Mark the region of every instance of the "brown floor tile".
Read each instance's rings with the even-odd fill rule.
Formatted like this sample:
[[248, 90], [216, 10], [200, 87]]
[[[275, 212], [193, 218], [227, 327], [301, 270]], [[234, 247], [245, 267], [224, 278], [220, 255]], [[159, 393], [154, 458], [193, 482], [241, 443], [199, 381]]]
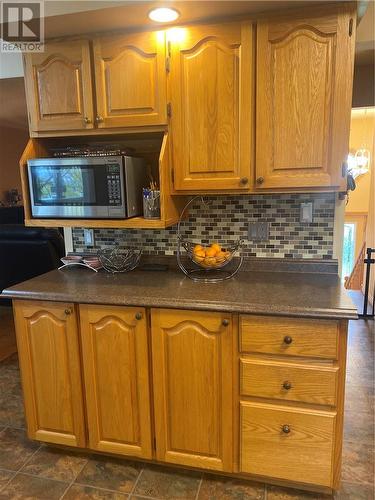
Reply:
[[0, 369], [0, 394], [2, 395], [13, 391], [17, 391], [19, 395], [21, 392], [21, 386], [20, 379], [18, 375], [18, 372], [13, 369], [8, 369]]
[[344, 446], [342, 460], [342, 481], [351, 483], [373, 485], [374, 479], [374, 460], [373, 449], [371, 445], [360, 443], [344, 443]]
[[84, 486], [76, 484], [73, 484], [66, 493], [63, 498], [65, 500], [98, 500], [102, 499], [109, 500], [124, 500], [130, 498], [127, 494], [94, 488], [88, 486]]
[[0, 425], [1, 425], [19, 428], [24, 428], [26, 427], [24, 415], [23, 399], [20, 394], [7, 393], [0, 396]]
[[195, 499], [202, 475], [195, 472], [186, 472], [169, 468], [156, 466], [149, 466], [142, 471], [138, 482], [134, 491], [135, 495], [147, 496], [154, 497], [165, 500], [186, 499]]
[[122, 460], [113, 459], [105, 457], [97, 457], [94, 459], [90, 459], [77, 478], [75, 482], [82, 484], [122, 492], [127, 493], [131, 492], [137, 479], [141, 469], [141, 465], [133, 462]]
[[355, 443], [360, 442], [367, 444], [373, 443], [375, 434], [374, 417], [373, 413], [367, 412], [363, 412], [349, 411], [349, 410], [345, 412], [344, 421], [344, 440], [346, 443], [353, 442]]
[[372, 486], [353, 484], [342, 482], [340, 489], [337, 493], [336, 491], [334, 498], [341, 500], [374, 500], [375, 494], [374, 487]]
[[17, 474], [10, 482], [0, 493], [0, 500], [4, 500], [15, 499], [20, 500], [24, 499], [31, 500], [58, 500], [62, 496], [68, 485], [68, 483], [59, 482], [47, 479], [20, 474]]
[[39, 444], [28, 439], [24, 430], [7, 428], [0, 433], [0, 467], [11, 470], [18, 470], [32, 455], [40, 446]]
[[267, 485], [267, 500], [306, 500], [323, 500], [333, 499], [332, 495], [320, 493], [315, 493], [296, 489], [280, 487]]
[[88, 460], [83, 454], [68, 452], [62, 449], [42, 447], [22, 469], [23, 472], [47, 478], [71, 482], [76, 478], [81, 471]]
[[250, 500], [254, 499], [261, 500], [265, 499], [265, 486], [266, 485], [250, 481], [232, 479], [219, 476], [205, 475], [202, 482], [198, 497], [199, 500]]
[[15, 473], [13, 472], [2, 470], [0, 470], [0, 489], [5, 486], [5, 485]]

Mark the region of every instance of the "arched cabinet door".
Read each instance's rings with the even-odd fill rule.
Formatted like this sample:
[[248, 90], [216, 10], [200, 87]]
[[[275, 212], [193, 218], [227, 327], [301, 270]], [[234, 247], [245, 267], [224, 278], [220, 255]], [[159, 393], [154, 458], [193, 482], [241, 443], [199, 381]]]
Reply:
[[233, 462], [233, 368], [232, 348], [233, 336], [231, 315], [227, 314], [207, 312], [152, 309], [152, 351], [156, 448], [156, 458], [161, 461], [228, 472], [232, 470]]
[[350, 25], [355, 19], [354, 7], [337, 4], [329, 8], [297, 13], [259, 21], [257, 29], [256, 154], [256, 186], [260, 189], [276, 188], [337, 187], [346, 182], [342, 174], [342, 164], [348, 152], [352, 88], [354, 36], [350, 36]]
[[87, 305], [80, 305], [80, 316], [83, 365], [84, 369], [89, 445], [91, 449], [118, 454], [152, 458], [148, 357], [146, 312], [141, 308]]
[[94, 42], [94, 58], [97, 104], [97, 127], [102, 128], [148, 126], [166, 124], [167, 120], [166, 107], [166, 77], [165, 54], [165, 40], [163, 32], [147, 32], [97, 38]]
[[47, 442], [79, 447], [85, 447], [84, 419], [77, 321], [74, 306], [70, 304], [49, 302], [27, 301], [15, 300], [14, 305], [15, 321], [20, 363], [28, 433], [30, 438]]
[[57, 43], [47, 43], [44, 53], [26, 54], [24, 59], [25, 71], [26, 95], [29, 113], [30, 132], [41, 132], [71, 130], [84, 130], [93, 128], [94, 124], [89, 42], [85, 39], [76, 41], [65, 41]]
[[252, 136], [253, 59], [252, 61], [253, 29], [250, 22], [180, 28], [178, 32], [174, 29], [168, 44], [171, 51], [171, 68], [170, 72], [171, 122], [175, 189], [183, 191], [209, 190], [238, 190], [249, 189], [251, 176]]

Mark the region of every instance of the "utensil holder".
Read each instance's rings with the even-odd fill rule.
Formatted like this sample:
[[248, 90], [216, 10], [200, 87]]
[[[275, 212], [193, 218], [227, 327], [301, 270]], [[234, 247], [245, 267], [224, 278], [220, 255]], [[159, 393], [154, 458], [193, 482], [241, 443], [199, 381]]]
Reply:
[[150, 190], [143, 187], [143, 215], [145, 219], [160, 219], [160, 190]]

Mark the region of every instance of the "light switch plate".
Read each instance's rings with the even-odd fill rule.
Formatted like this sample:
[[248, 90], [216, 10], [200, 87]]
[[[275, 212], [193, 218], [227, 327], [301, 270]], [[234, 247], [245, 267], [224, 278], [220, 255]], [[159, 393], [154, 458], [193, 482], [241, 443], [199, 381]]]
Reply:
[[94, 246], [94, 230], [92, 229], [84, 229], [84, 244], [87, 246]]
[[300, 222], [303, 223], [312, 223], [313, 221], [313, 204], [312, 202], [308, 202], [306, 203], [301, 203], [300, 208]]
[[253, 241], [268, 241], [269, 239], [269, 223], [265, 222], [253, 222], [255, 223], [250, 223], [248, 227], [248, 240]]

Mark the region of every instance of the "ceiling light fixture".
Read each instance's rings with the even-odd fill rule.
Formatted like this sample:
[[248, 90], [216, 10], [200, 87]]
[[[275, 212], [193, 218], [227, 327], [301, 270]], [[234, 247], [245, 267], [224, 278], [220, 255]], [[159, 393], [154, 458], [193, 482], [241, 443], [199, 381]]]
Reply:
[[165, 23], [175, 21], [180, 15], [178, 11], [174, 9], [165, 7], [161, 7], [163, 8], [158, 8], [154, 9], [149, 12], [148, 17], [153, 21], [161, 23]]

